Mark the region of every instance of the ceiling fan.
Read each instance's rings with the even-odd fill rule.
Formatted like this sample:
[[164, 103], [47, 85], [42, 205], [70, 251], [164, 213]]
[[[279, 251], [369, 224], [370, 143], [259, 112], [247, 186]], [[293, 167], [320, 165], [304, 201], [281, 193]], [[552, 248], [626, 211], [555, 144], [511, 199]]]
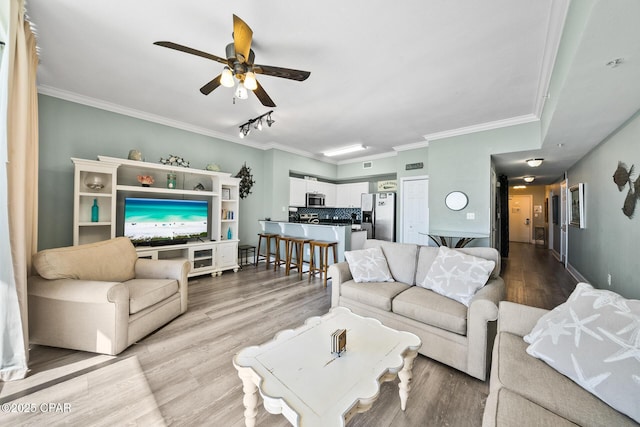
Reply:
[[219, 86], [231, 87], [235, 85], [234, 77], [239, 81], [235, 93], [236, 98], [244, 99], [248, 97], [248, 89], [253, 92], [264, 106], [275, 107], [276, 105], [256, 79], [255, 74], [260, 74], [300, 81], [304, 81], [310, 76], [310, 72], [286, 68], [254, 64], [255, 55], [251, 47], [253, 31], [244, 21], [234, 14], [233, 19], [233, 43], [226, 45], [226, 59], [192, 48], [168, 41], [158, 41], [153, 44], [213, 60], [226, 65], [220, 74], [200, 88], [201, 93], [208, 95]]

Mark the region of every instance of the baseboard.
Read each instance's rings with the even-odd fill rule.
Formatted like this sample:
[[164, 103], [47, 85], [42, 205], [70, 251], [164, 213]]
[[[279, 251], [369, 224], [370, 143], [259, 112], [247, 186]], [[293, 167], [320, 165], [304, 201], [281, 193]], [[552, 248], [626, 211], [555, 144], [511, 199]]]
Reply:
[[551, 248], [550, 247], [550, 251], [552, 255], [556, 258], [558, 262], [562, 262], [562, 259], [560, 253], [558, 253], [555, 249]]
[[588, 283], [587, 279], [577, 270], [570, 264], [567, 264], [567, 269], [570, 274], [579, 282], [586, 282]]

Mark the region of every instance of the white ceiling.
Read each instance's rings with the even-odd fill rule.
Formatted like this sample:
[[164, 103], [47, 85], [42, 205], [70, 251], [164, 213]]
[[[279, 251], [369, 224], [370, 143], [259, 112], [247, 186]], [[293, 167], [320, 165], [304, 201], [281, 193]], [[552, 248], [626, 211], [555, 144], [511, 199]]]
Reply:
[[[122, 0], [100, 1], [56, 0], [28, 0], [27, 11], [37, 30], [41, 61], [38, 72], [39, 92], [262, 148], [275, 147], [326, 160], [321, 151], [361, 142], [368, 150], [333, 160], [341, 162], [360, 157], [386, 155], [398, 149], [423, 145], [431, 138], [469, 130], [537, 120], [541, 111], [566, 11], [567, 0], [417, 0], [398, 3], [379, 0], [304, 2], [289, 0], [267, 1]], [[222, 64], [151, 44], [155, 41], [171, 41], [224, 57], [224, 48], [232, 39], [232, 14], [238, 15], [252, 27], [256, 63], [311, 71], [310, 79], [300, 82], [258, 75], [259, 81], [277, 105], [273, 112], [274, 126], [239, 140], [237, 126], [268, 111], [255, 97], [233, 103], [233, 89], [220, 87], [206, 97], [197, 90], [222, 71]], [[637, 100], [618, 90], [613, 95], [629, 100], [614, 112], [598, 108], [597, 115], [604, 118], [593, 126], [585, 125], [582, 102], [600, 100], [600, 96], [584, 96], [586, 81], [610, 70], [602, 66], [602, 57], [594, 66], [589, 47], [577, 56], [569, 78], [576, 81], [559, 103], [547, 140], [569, 142], [575, 132], [583, 143], [548, 173], [555, 178], [590, 148], [581, 139], [598, 142], [639, 107]], [[638, 26], [625, 21], [640, 15], [629, 11], [634, 0], [605, 1], [608, 16], [595, 24], [609, 26], [604, 32], [595, 26], [585, 29], [584, 44], [596, 44], [607, 58], [628, 55], [628, 50], [607, 51], [611, 42], [638, 45]], [[521, 157], [539, 153], [521, 153], [495, 157], [496, 165], [511, 176], [523, 176]], [[604, 96], [610, 87], [599, 87], [594, 90]], [[626, 61], [634, 63], [637, 45]], [[620, 32], [619, 18], [630, 28]], [[613, 37], [606, 30], [621, 34]]]

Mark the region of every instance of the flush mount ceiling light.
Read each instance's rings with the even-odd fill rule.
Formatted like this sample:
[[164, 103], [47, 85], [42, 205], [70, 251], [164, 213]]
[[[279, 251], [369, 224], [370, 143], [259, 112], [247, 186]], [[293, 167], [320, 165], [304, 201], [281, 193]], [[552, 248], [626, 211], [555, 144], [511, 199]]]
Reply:
[[322, 153], [325, 156], [332, 157], [359, 151], [364, 150], [367, 148], [361, 144], [355, 144], [357, 145], [353, 145], [327, 151]]
[[518, 186], [514, 186], [513, 189], [524, 189], [527, 187], [524, 185], [516, 185]]
[[272, 119], [271, 114], [273, 113], [273, 109], [255, 118], [251, 119], [239, 126], [239, 137], [242, 139], [248, 135], [251, 131], [252, 127], [262, 132], [263, 128], [263, 119], [267, 124], [269, 128], [276, 121]]
[[544, 159], [540, 158], [533, 158], [535, 159], [530, 159], [526, 160], [526, 163], [531, 167], [537, 167], [541, 165]]
[[533, 176], [526, 176], [523, 178], [525, 182], [530, 183], [534, 181], [535, 179], [535, 177]]

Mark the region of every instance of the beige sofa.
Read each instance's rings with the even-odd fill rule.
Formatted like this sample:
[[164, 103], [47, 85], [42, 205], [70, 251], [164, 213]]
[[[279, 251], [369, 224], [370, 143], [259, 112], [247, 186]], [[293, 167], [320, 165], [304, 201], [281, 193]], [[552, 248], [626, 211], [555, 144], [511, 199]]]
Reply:
[[332, 307], [344, 306], [361, 315], [376, 318], [389, 327], [414, 333], [420, 337], [423, 343], [419, 353], [455, 368], [481, 380], [485, 380], [491, 359], [491, 348], [495, 335], [499, 301], [504, 298], [505, 288], [504, 282], [500, 276], [500, 255], [494, 248], [465, 248], [459, 250], [465, 253], [495, 261], [495, 266], [486, 285], [475, 294], [468, 307], [461, 303], [414, 284], [422, 282], [438, 253], [438, 248], [373, 240], [366, 240], [365, 248], [381, 246], [395, 282], [357, 283], [353, 280], [347, 261], [331, 265], [328, 274], [332, 279]]
[[136, 250], [128, 238], [122, 237], [90, 244], [45, 250], [34, 255], [33, 264], [38, 274], [28, 279], [29, 329], [31, 343], [115, 355], [187, 310], [187, 276], [190, 266], [187, 260], [160, 260], [138, 259]]
[[546, 310], [509, 302], [501, 302], [499, 308], [498, 332], [495, 341], [490, 383], [490, 393], [486, 403], [483, 419], [483, 427], [504, 426], [547, 426], [551, 427], [574, 426], [639, 426], [632, 419], [614, 409], [542, 361], [529, 355], [526, 351], [528, 345], [522, 338], [532, 330], [539, 318], [545, 314]]

